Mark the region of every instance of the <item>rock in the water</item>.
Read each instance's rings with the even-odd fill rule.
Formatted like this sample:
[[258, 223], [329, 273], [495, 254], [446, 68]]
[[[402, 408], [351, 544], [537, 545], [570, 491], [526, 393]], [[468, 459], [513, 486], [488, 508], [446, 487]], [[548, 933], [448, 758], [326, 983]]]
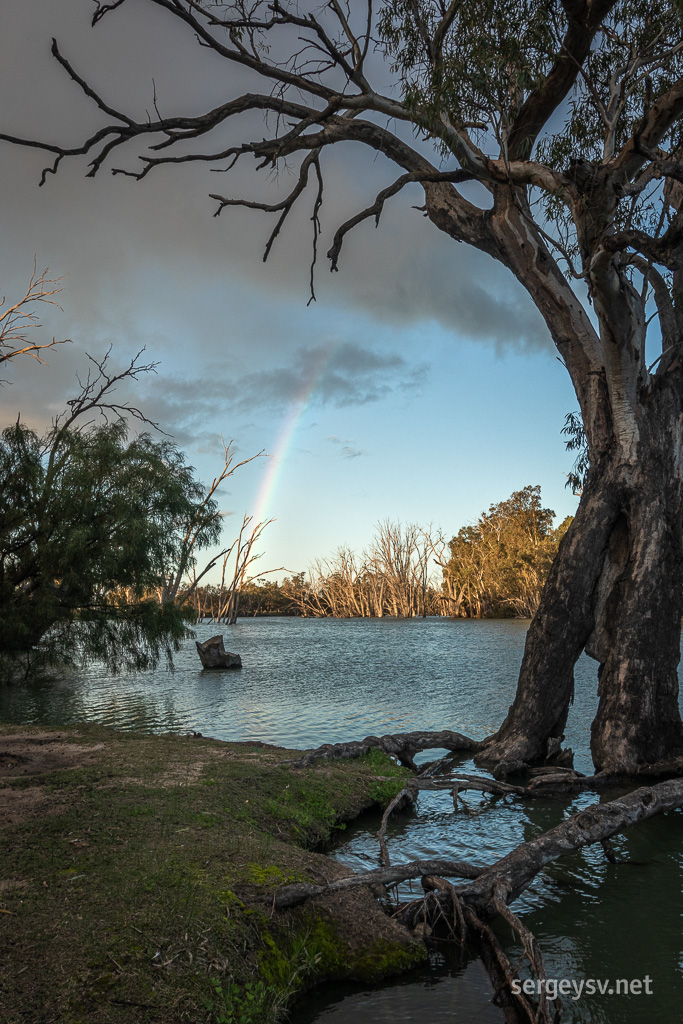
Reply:
[[202, 643], [196, 642], [197, 649], [203, 668], [207, 669], [238, 668], [242, 667], [241, 656], [227, 652], [224, 647], [223, 636], [218, 635], [207, 640]]

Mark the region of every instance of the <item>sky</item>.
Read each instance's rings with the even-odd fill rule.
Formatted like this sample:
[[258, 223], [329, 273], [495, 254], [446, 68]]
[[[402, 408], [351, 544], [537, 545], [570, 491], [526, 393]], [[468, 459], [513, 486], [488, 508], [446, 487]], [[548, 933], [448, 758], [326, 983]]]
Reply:
[[[387, 518], [433, 526], [451, 536], [487, 508], [528, 484], [541, 484], [543, 502], [561, 519], [575, 511], [577, 500], [564, 485], [573, 460], [560, 435], [566, 414], [578, 407], [568, 376], [556, 355], [544, 323], [519, 284], [493, 260], [440, 234], [419, 212], [420, 191], [407, 189], [387, 204], [378, 228], [368, 221], [347, 236], [336, 274], [330, 274], [324, 255], [340, 222], [366, 206], [397, 176], [389, 162], [351, 145], [324, 154], [325, 192], [315, 302], [308, 304], [313, 194], [305, 195], [282, 231], [266, 264], [261, 257], [273, 220], [262, 211], [227, 209], [217, 218], [210, 193], [278, 201], [293, 184], [292, 167], [276, 176], [247, 163], [226, 175], [196, 164], [157, 170], [140, 183], [105, 168], [92, 180], [84, 158], [69, 159], [39, 188], [40, 172], [51, 160], [40, 151], [0, 142], [0, 293], [11, 303], [23, 294], [34, 263], [62, 279], [58, 307], [41, 307], [41, 339], [72, 339], [46, 355], [48, 365], [16, 360], [0, 393], [0, 424], [22, 419], [44, 428], [77, 390], [76, 375], [85, 373], [88, 353], [100, 358], [110, 345], [112, 365], [122, 366], [141, 348], [157, 368], [126, 395], [175, 438], [202, 480], [209, 482], [222, 466], [221, 438], [233, 439], [240, 460], [262, 450], [268, 454], [239, 470], [219, 495], [228, 540], [246, 511], [274, 521], [263, 534], [259, 567], [298, 572], [343, 544], [359, 551], [370, 543], [376, 523]], [[157, 101], [163, 115], [197, 113], [243, 90], [240, 78], [147, 0], [130, 0], [91, 29], [92, 0], [3, 0], [3, 31], [0, 37], [0, 132], [74, 146], [103, 123], [102, 116], [49, 54], [52, 35], [62, 52], [107, 100], [139, 117]], [[113, 165], [135, 168], [139, 142], [116, 155]]]

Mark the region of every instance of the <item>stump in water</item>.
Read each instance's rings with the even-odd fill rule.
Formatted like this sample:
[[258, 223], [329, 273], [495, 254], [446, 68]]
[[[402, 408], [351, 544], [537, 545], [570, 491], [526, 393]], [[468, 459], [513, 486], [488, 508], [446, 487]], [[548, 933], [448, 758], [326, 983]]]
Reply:
[[222, 634], [209, 639], [202, 643], [196, 642], [197, 649], [202, 665], [204, 669], [233, 669], [242, 667], [241, 658], [239, 655], [226, 652]]

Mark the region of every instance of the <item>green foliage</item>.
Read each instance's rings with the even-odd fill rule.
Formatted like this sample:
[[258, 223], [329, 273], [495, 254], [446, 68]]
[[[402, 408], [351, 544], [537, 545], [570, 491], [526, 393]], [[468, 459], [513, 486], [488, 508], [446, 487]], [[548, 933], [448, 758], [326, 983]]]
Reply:
[[[435, 130], [433, 121], [447, 115], [452, 124], [479, 125], [482, 136], [493, 134], [501, 145], [530, 92], [540, 87], [556, 63], [571, 20], [568, 6], [537, 0], [481, 0], [474, 4], [458, 4], [444, 23], [445, 6], [438, 0], [387, 0], [380, 13], [379, 28], [383, 47], [402, 83], [403, 94], [426, 132]], [[566, 117], [555, 133], [544, 136], [538, 156], [560, 170], [574, 157], [597, 160], [602, 159], [605, 130], [602, 115], [611, 103], [610, 85], [622, 75], [637, 54], [652, 56], [647, 75], [638, 76], [624, 98], [614, 142], [618, 148], [633, 134], [645, 109], [670, 87], [683, 71], [683, 53], [674, 50], [681, 37], [681, 4], [663, 0], [621, 0], [609, 9], [574, 87]], [[677, 144], [675, 127], [665, 141]]]
[[[609, 108], [611, 97], [610, 88], [637, 54], [652, 56], [647, 73], [634, 78], [630, 88], [623, 95], [623, 106], [616, 127], [615, 148], [620, 149], [637, 130], [644, 111], [678, 79], [683, 71], [683, 55], [674, 51], [680, 40], [682, 28], [681, 6], [666, 0], [621, 0], [613, 5], [598, 37], [598, 44], [591, 49], [584, 64], [584, 74], [579, 77], [571, 102], [570, 115], [556, 134], [547, 137], [540, 149], [540, 156], [556, 167], [564, 167], [572, 155], [595, 161], [603, 159], [604, 129], [600, 113]], [[667, 136], [666, 142], [677, 146], [680, 127], [675, 126]]]
[[217, 977], [211, 977], [213, 997], [206, 1000], [207, 1008], [211, 1013], [215, 1024], [266, 1024], [274, 1019], [282, 1005], [278, 991], [271, 986], [267, 986], [263, 981], [248, 981], [243, 986], [229, 980], [223, 980]]
[[330, 801], [324, 786], [291, 784], [286, 787], [281, 796], [265, 805], [266, 812], [274, 817], [290, 822], [293, 834], [305, 844], [315, 845], [328, 839], [336, 823], [337, 811]]
[[403, 780], [399, 779], [379, 779], [371, 785], [369, 793], [371, 799], [383, 806], [389, 803], [401, 790], [404, 784]]
[[565, 445], [566, 449], [577, 453], [574, 463], [567, 479], [566, 486], [571, 488], [574, 494], [580, 494], [583, 489], [590, 464], [587, 439], [580, 414], [576, 412], [569, 412], [566, 417], [561, 433], [567, 438]]
[[385, 50], [392, 62], [392, 70], [400, 75], [405, 99], [416, 114], [418, 110], [430, 117], [428, 132], [434, 129], [434, 122], [446, 113], [453, 123], [480, 124], [482, 131], [494, 126], [502, 130], [501, 118], [512, 121], [527, 91], [540, 84], [552, 65], [556, 28], [555, 15], [545, 0], [518, 0], [502, 3], [497, 0], [485, 0], [472, 4], [460, 4], [438, 46], [434, 43], [446, 9], [438, 0], [423, 0], [417, 5], [409, 0], [387, 0], [382, 9], [378, 26]]
[[[634, 192], [617, 188], [598, 199], [599, 217], [584, 214], [594, 206], [595, 168], [606, 165], [640, 132], [649, 114], [683, 74], [683, 4], [678, 0], [621, 0], [586, 18], [584, 7], [536, 0], [480, 0], [472, 4], [444, 4], [439, 0], [385, 0], [379, 19], [381, 46], [399, 80], [403, 98], [417, 131], [435, 144], [445, 158], [457, 156], [465, 130], [487, 155], [493, 155], [491, 142], [505, 160], [512, 141], [517, 157], [533, 160], [563, 174], [576, 185], [582, 199], [578, 204], [568, 188], [544, 188], [532, 198], [540, 200], [543, 215], [536, 222], [554, 231], [569, 277], [577, 271], [571, 264], [580, 257], [583, 271], [589, 269], [594, 239], [580, 236], [607, 230], [609, 226], [647, 231], [656, 238], [676, 213], [668, 209], [658, 170], [650, 176], [651, 186]], [[580, 70], [561, 105], [556, 116], [545, 124], [552, 103], [538, 121], [528, 117], [527, 103], [545, 105], [543, 93], [552, 94], [553, 80], [564, 76], [563, 62], [577, 59], [568, 51], [567, 40], [581, 53]], [[683, 141], [681, 118], [673, 116], [660, 138], [658, 151], [680, 157]], [[593, 40], [585, 53], [578, 41], [581, 31], [589, 32]], [[577, 32], [577, 21], [586, 20], [585, 28]]]
[[298, 873], [285, 873], [281, 868], [276, 865], [266, 865], [250, 862], [247, 866], [245, 874], [246, 880], [253, 884], [261, 886], [268, 886], [274, 888], [291, 883], [298, 882], [309, 881], [308, 877]]
[[[112, 669], [139, 669], [157, 664], [163, 655], [169, 660], [187, 634], [188, 611], [158, 601], [154, 590], [177, 559], [187, 525], [200, 505], [203, 493], [182, 453], [170, 440], [156, 440], [144, 433], [129, 440], [126, 421], [121, 420], [82, 428], [56, 425], [41, 437], [19, 421], [4, 431], [0, 440], [0, 649], [6, 663], [78, 663], [102, 657]], [[215, 541], [221, 520], [208, 509], [199, 546]]]
[[477, 617], [514, 615], [528, 617], [535, 613], [544, 582], [562, 536], [566, 529], [567, 521], [556, 531], [552, 527], [554, 512], [541, 506], [540, 486], [529, 486], [512, 494], [508, 500], [491, 506], [479, 519], [475, 525], [462, 528], [450, 543], [451, 557], [444, 570], [444, 585], [452, 604], [452, 614]]

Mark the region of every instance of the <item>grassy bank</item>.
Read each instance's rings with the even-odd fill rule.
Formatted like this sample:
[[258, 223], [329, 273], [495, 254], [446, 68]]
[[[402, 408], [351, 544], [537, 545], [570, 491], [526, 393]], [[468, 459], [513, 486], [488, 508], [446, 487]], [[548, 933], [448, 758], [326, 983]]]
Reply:
[[425, 952], [383, 914], [368, 891], [321, 897], [285, 915], [272, 913], [268, 901], [279, 886], [295, 880], [325, 881], [346, 873], [343, 867], [314, 850], [342, 824], [376, 802], [385, 803], [401, 788], [404, 772], [381, 753], [356, 761], [295, 770], [281, 764], [292, 753], [269, 746], [223, 743], [203, 738], [123, 734], [95, 727], [43, 730], [0, 727], [0, 1019], [5, 1024], [142, 1022], [212, 1024], [265, 1024], [278, 1016], [302, 988], [324, 978], [378, 979], [418, 961]]

